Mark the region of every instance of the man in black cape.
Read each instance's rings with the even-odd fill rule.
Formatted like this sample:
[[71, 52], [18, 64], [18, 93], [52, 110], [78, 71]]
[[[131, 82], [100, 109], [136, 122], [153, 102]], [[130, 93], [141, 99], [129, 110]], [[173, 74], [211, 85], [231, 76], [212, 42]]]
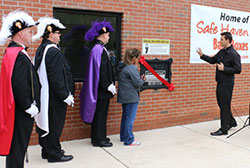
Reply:
[[43, 38], [41, 45], [37, 49], [35, 57], [35, 68], [38, 73], [42, 87], [41, 92], [41, 112], [37, 115], [36, 119], [37, 123], [37, 131], [39, 134], [39, 143], [42, 148], [42, 158], [48, 160], [48, 162], [64, 162], [69, 161], [73, 159], [73, 155], [65, 155], [61, 147], [60, 141], [60, 137], [64, 126], [67, 108], [67, 104], [72, 106], [74, 103], [74, 96], [73, 98], [74, 87], [70, 64], [62, 54], [60, 49], [58, 45], [60, 41], [61, 32], [60, 31], [65, 28], [58, 20], [53, 18], [43, 17], [38, 20], [39, 25], [37, 29], [38, 30], [36, 35], [32, 37], [33, 41]]

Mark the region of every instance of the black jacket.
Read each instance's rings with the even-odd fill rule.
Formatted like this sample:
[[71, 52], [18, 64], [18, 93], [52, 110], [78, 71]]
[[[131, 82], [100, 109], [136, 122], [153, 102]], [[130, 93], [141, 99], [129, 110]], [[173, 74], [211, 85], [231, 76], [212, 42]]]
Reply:
[[218, 67], [216, 67], [216, 81], [219, 82], [223, 82], [230, 83], [230, 82], [234, 83], [234, 74], [240, 74], [241, 72], [241, 61], [240, 56], [236, 50], [234, 49], [232, 45], [230, 47], [223, 49], [220, 50], [215, 56], [211, 57], [203, 54], [200, 58], [207, 62], [211, 64], [220, 63], [221, 61], [224, 65], [224, 71], [222, 71], [218, 70]]
[[[54, 47], [50, 47], [52, 48], [49, 48], [45, 56], [45, 62], [47, 75], [48, 79], [49, 93], [49, 113], [48, 111], [49, 119], [49, 124], [50, 136], [60, 137], [62, 129], [63, 129], [67, 108], [67, 104], [63, 101], [69, 96], [69, 92], [72, 91], [73, 82], [70, 80], [66, 80], [66, 78], [68, 79], [72, 79], [72, 75], [69, 68], [65, 58], [64, 57], [61, 52], [60, 49]], [[41, 45], [38, 48], [36, 52], [35, 61], [35, 68], [37, 71], [40, 66], [44, 52], [45, 49], [47, 45], [52, 44], [53, 44], [51, 41], [47, 40], [43, 40]], [[40, 131], [38, 128], [38, 132], [40, 133]], [[69, 75], [69, 77], [66, 76]]]
[[[71, 66], [68, 60], [62, 55], [61, 51], [57, 49], [52, 47], [47, 52], [45, 59], [47, 74], [48, 76], [49, 86], [57, 96], [59, 99], [64, 100], [68, 95], [70, 91], [73, 95], [74, 93], [74, 84], [73, 77], [71, 71]], [[47, 40], [43, 40], [41, 45], [38, 48], [36, 52], [35, 63], [35, 68], [37, 71], [40, 66], [42, 59], [43, 54], [46, 46], [50, 44], [54, 44], [51, 41]]]
[[[33, 102], [32, 92], [31, 81], [31, 70], [33, 75], [34, 96], [38, 109], [40, 108], [40, 89], [41, 87], [37, 73], [30, 59], [21, 51], [20, 51], [16, 59], [12, 75], [12, 86], [14, 98], [15, 99], [16, 111], [22, 111], [26, 110], [30, 107]], [[12, 41], [9, 45], [8, 47], [19, 47], [21, 46]]]

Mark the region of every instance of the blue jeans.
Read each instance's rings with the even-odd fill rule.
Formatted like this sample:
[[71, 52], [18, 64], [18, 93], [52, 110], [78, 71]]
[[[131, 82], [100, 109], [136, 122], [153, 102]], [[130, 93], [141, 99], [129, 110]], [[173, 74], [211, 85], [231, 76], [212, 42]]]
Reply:
[[124, 145], [128, 145], [132, 143], [134, 140], [134, 136], [132, 131], [134, 122], [135, 120], [138, 104], [138, 102], [134, 103], [122, 104], [122, 110], [123, 110], [121, 123], [120, 132], [120, 141], [124, 142]]

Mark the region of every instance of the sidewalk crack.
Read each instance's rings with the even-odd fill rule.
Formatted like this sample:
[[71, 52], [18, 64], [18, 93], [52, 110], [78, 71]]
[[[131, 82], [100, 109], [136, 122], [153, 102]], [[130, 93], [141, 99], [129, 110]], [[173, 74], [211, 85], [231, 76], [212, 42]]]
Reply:
[[125, 167], [127, 168], [131, 168], [129, 166], [124, 163], [120, 160], [107, 150], [105, 148], [101, 147], [101, 148], [113, 158], [116, 160]]

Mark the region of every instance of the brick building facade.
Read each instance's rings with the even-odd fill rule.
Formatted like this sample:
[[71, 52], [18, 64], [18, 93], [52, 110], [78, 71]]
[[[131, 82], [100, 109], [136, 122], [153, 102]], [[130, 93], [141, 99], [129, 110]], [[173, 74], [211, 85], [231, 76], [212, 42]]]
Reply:
[[[20, 8], [33, 16], [35, 20], [43, 16], [53, 16], [53, 7], [84, 10], [89, 10], [115, 12], [122, 13], [121, 38], [121, 53], [123, 54], [126, 48], [131, 47], [142, 48], [142, 38], [170, 39], [171, 43], [169, 56], [156, 56], [160, 59], [167, 59], [171, 57], [174, 61], [172, 65], [172, 82], [176, 87], [174, 91], [170, 92], [166, 89], [160, 89], [156, 90], [148, 89], [141, 92], [141, 98], [134, 127], [135, 131], [145, 130], [212, 120], [219, 118], [219, 107], [218, 109], [215, 93], [216, 86], [215, 77], [215, 67], [207, 64], [189, 64], [190, 50], [190, 32], [191, 4], [196, 4], [248, 12], [250, 9], [250, 4], [245, 0], [236, 1], [234, 0], [223, 1], [209, 0], [125, 0], [23, 0], [0, 0], [0, 18], [3, 15]], [[68, 108], [65, 126], [62, 136], [62, 141], [85, 138], [90, 137], [90, 126], [82, 122], [79, 115], [79, 95], [82, 83], [77, 81], [76, 86], [75, 106]], [[250, 93], [250, 73], [248, 64], [242, 64], [242, 74], [236, 76], [235, 85], [232, 102], [234, 116], [248, 114], [248, 108]], [[108, 118], [108, 134], [115, 134], [119, 133], [121, 114], [121, 105], [117, 103], [116, 96], [111, 100]], [[30, 47], [29, 52], [33, 57], [39, 43], [35, 43]], [[37, 144], [37, 135], [34, 130], [32, 135], [31, 144]], [[4, 47], [0, 47], [0, 54], [2, 59], [4, 51]], [[147, 59], [152, 59], [157, 57], [152, 55], [147, 57]]]

